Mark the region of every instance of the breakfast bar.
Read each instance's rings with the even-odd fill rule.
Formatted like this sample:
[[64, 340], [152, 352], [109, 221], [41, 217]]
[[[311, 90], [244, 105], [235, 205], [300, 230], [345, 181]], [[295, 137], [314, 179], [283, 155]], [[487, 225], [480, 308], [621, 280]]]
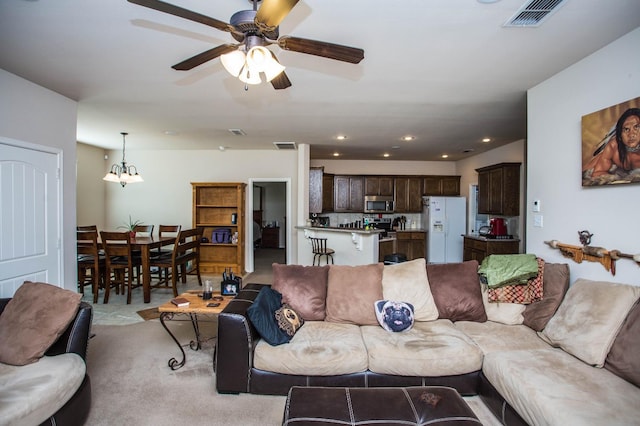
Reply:
[[304, 226], [296, 226], [298, 233], [298, 239], [300, 246], [304, 247], [305, 243], [308, 247], [308, 250], [301, 250], [301, 255], [298, 262], [303, 265], [313, 265], [313, 255], [309, 238], [327, 238], [327, 246], [335, 250], [334, 259], [335, 264], [342, 265], [364, 265], [378, 262], [379, 254], [379, 236], [384, 230], [377, 229], [326, 227]]

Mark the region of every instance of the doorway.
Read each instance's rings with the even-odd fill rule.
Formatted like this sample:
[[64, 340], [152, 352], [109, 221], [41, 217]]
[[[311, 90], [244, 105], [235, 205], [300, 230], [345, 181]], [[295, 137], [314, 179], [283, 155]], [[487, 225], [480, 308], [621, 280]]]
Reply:
[[288, 252], [290, 246], [291, 226], [291, 208], [290, 179], [249, 179], [249, 209], [252, 220], [248, 233], [247, 244], [250, 248], [248, 258], [248, 272], [270, 274], [273, 262], [286, 264], [290, 256]]

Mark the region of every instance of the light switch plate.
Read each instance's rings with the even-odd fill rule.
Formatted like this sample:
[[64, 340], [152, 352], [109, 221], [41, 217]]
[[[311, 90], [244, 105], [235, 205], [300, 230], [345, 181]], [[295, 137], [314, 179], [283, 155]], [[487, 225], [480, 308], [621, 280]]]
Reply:
[[532, 211], [535, 212], [540, 212], [541, 210], [541, 201], [539, 200], [534, 200], [533, 202], [533, 206]]
[[533, 215], [533, 226], [542, 228], [543, 226], [543, 216], [541, 215]]

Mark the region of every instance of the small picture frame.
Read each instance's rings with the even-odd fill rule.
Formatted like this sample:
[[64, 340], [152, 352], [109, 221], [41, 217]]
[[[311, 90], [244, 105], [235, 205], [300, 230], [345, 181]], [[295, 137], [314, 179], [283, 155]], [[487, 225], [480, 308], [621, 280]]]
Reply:
[[238, 294], [239, 287], [239, 283], [234, 281], [223, 281], [221, 284], [221, 294], [224, 296], [234, 296]]

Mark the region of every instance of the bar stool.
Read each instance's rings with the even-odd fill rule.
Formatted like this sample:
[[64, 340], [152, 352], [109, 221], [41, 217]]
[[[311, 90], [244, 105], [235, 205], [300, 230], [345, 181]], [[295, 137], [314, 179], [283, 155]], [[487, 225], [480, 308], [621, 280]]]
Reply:
[[326, 259], [326, 264], [330, 263], [329, 262], [329, 258], [331, 258], [331, 263], [334, 264], [333, 254], [336, 252], [332, 249], [327, 247], [327, 238], [322, 238], [308, 237], [311, 241], [312, 247], [312, 253], [314, 254], [313, 263], [314, 266], [317, 258], [318, 263], [319, 267], [323, 255]]

